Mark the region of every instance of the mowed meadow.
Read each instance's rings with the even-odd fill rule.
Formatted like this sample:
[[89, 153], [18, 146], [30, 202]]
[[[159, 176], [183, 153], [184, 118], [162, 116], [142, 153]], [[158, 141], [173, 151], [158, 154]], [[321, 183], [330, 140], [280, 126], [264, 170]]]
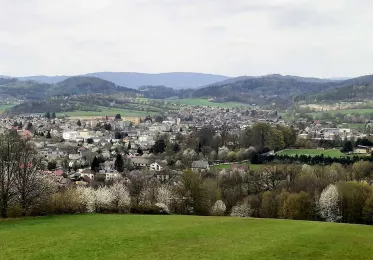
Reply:
[[227, 217], [208, 217], [165, 215], [134, 215], [84, 214], [17, 219], [0, 221], [0, 259], [14, 260], [73, 259], [143, 259], [253, 259], [257, 260], [286, 259], [300, 259], [304, 260], [319, 259], [372, 259], [373, 245], [373, 227], [369, 226], [303, 221], [259, 219]]

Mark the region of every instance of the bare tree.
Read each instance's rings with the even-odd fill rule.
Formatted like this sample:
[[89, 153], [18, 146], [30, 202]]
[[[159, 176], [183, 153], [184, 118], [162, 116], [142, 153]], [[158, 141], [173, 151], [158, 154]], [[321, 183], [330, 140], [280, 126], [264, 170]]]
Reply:
[[38, 201], [40, 201], [47, 196], [52, 192], [53, 187], [46, 177], [42, 175], [40, 170], [41, 166], [41, 158], [37, 154], [33, 146], [28, 142], [21, 140], [18, 142], [19, 148], [19, 159], [18, 161], [19, 167], [16, 168], [14, 173], [15, 181], [15, 189], [17, 193], [17, 199], [22, 209], [22, 215], [25, 216], [28, 210]]
[[6, 218], [7, 216], [7, 209], [10, 202], [15, 198], [16, 192], [14, 188], [15, 180], [15, 173], [19, 165], [20, 152], [19, 147], [19, 138], [17, 133], [10, 132], [5, 134], [0, 135], [0, 205], [0, 209], [1, 217]]

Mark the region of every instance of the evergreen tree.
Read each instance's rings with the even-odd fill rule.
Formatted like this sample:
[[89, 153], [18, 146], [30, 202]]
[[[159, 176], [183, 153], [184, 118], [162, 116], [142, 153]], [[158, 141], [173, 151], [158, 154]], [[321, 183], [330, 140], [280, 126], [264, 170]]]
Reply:
[[48, 119], [52, 118], [51, 117], [51, 113], [50, 112], [46, 112], [44, 116], [45, 117]]
[[47, 139], [51, 139], [51, 135], [50, 131], [48, 131], [46, 137]]
[[98, 172], [99, 168], [99, 161], [97, 157], [95, 156], [91, 164], [91, 170], [95, 172]]
[[31, 131], [33, 127], [33, 124], [30, 122], [29, 121], [26, 127], [26, 131], [27, 130]]
[[82, 125], [80, 120], [78, 120], [77, 123], [78, 126], [80, 127]]
[[116, 157], [116, 159], [114, 163], [114, 168], [119, 172], [123, 172], [124, 170], [124, 161], [122, 156], [119, 152]]
[[143, 154], [143, 150], [139, 147], [138, 147], [137, 152], [141, 157]]
[[56, 118], [56, 113], [54, 111], [51, 116], [53, 120], [54, 119]]
[[131, 143], [129, 141], [127, 148], [129, 151], [131, 148]]
[[120, 114], [116, 114], [115, 119], [116, 120], [121, 120], [121, 115]]

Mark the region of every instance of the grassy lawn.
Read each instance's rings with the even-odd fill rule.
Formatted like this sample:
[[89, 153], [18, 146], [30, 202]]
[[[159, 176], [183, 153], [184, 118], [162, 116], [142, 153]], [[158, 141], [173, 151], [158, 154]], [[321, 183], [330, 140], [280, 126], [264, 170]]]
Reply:
[[373, 227], [369, 226], [300, 221], [257, 219], [248, 219], [228, 217], [165, 216], [137, 215], [67, 215], [65, 216], [43, 217], [33, 219], [0, 221], [0, 246], [1, 250], [0, 259], [13, 260], [31, 260], [56, 259], [60, 260], [75, 259], [142, 259], [162, 259], [250, 259], [261, 260], [288, 259], [301, 260], [326, 259], [346, 260], [357, 259], [372, 259], [373, 245]]
[[[265, 167], [267, 166], [264, 164], [258, 164], [242, 163], [237, 163], [240, 165], [246, 164], [248, 165], [250, 170], [255, 170], [253, 171], [261, 170]], [[219, 165], [216, 165], [211, 168], [215, 169], [219, 169], [217, 170], [224, 169], [230, 169], [232, 165], [233, 164], [223, 164]]]
[[[292, 156], [299, 155], [307, 155], [314, 156], [323, 154], [324, 156], [335, 157], [340, 158], [338, 157], [355, 156], [353, 155], [347, 155], [341, 152], [337, 149], [328, 149], [324, 150], [312, 149], [288, 149], [290, 150], [286, 150], [276, 153], [279, 155], [287, 155]], [[366, 156], [368, 155], [361, 154], [357, 154], [355, 155], [362, 156]]]
[[206, 99], [175, 99], [173, 100], [168, 100], [169, 102], [177, 104], [181, 104], [193, 106], [207, 106], [216, 107], [229, 108], [242, 106], [246, 105], [238, 102], [227, 102], [221, 103], [215, 102], [211, 102]]
[[145, 117], [148, 115], [153, 115], [157, 113], [151, 112], [132, 110], [131, 110], [112, 108], [114, 109], [106, 108], [102, 108], [101, 111], [76, 111], [60, 113], [57, 113], [57, 116], [61, 116], [65, 115], [71, 117], [76, 117], [83, 116], [87, 117], [102, 116], [114, 116], [117, 114], [121, 114], [122, 117]]

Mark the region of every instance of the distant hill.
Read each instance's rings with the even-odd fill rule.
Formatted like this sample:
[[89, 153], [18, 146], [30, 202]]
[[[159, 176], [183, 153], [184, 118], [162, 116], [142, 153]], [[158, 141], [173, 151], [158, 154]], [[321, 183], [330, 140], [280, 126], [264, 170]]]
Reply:
[[15, 79], [0, 79], [0, 98], [14, 97], [20, 100], [41, 100], [55, 96], [65, 96], [89, 94], [102, 93], [106, 94], [113, 93], [125, 93], [131, 96], [137, 95], [139, 93], [137, 90], [118, 86], [111, 82], [94, 77], [79, 77], [72, 77], [56, 84], [41, 83], [34, 81], [22, 81]]
[[312, 95], [308, 95], [305, 100], [314, 101], [358, 101], [371, 100], [373, 97], [373, 75], [364, 76], [343, 81], [339, 82], [339, 87], [337, 88], [326, 91]]
[[340, 82], [331, 80], [312, 78], [306, 78], [294, 76], [284, 76], [275, 74], [259, 77], [242, 77], [230, 79], [198, 89], [194, 92], [193, 96], [199, 98], [214, 98], [218, 101], [235, 101], [254, 104], [281, 104], [285, 107], [291, 105], [293, 101], [292, 98], [295, 96], [311, 93], [315, 93], [333, 88], [339, 87]]
[[[80, 76], [90, 76], [100, 78], [112, 82], [117, 85], [132, 88], [137, 88], [141, 86], [152, 85], [162, 85], [167, 87], [171, 87], [175, 89], [191, 88], [195, 88], [229, 79], [227, 76], [208, 74], [188, 72], [176, 72], [155, 74], [124, 72], [96, 72], [87, 74]], [[24, 81], [33, 80], [41, 83], [56, 84], [72, 76], [31, 76], [29, 77], [19, 77], [19, 79]]]

